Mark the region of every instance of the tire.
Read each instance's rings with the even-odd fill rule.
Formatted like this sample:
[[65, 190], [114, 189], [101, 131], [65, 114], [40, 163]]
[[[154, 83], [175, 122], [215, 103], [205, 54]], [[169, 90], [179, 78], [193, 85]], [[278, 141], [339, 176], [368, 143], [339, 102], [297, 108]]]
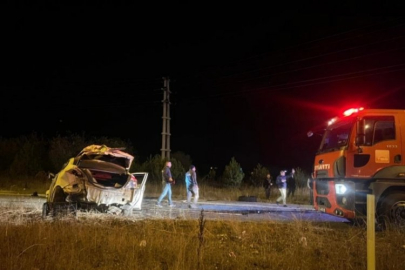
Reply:
[[257, 197], [255, 196], [239, 196], [238, 201], [253, 202], [257, 202]]
[[50, 208], [48, 203], [46, 202], [45, 202], [42, 207], [42, 218], [46, 218], [48, 215], [50, 211]]
[[66, 196], [63, 190], [60, 186], [56, 186], [58, 187], [55, 187], [54, 192], [53, 201], [51, 202], [56, 203], [62, 203], [66, 202]]
[[63, 205], [67, 204], [66, 203], [66, 196], [63, 191], [63, 190], [60, 186], [56, 186], [54, 189], [52, 200], [53, 200], [51, 204], [50, 205], [51, 212], [53, 217], [58, 217], [62, 215], [63, 213]]
[[379, 209], [378, 222], [382, 221], [391, 225], [399, 226], [404, 227], [405, 225], [405, 192], [397, 192], [390, 194], [382, 201], [380, 211]]

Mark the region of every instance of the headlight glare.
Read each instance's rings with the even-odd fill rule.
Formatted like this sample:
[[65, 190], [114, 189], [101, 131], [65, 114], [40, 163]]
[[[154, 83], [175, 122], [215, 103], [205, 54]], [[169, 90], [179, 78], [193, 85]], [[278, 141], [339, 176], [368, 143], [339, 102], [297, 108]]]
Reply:
[[335, 184], [336, 195], [337, 194], [345, 194], [345, 193], [347, 190], [346, 186], [343, 184]]

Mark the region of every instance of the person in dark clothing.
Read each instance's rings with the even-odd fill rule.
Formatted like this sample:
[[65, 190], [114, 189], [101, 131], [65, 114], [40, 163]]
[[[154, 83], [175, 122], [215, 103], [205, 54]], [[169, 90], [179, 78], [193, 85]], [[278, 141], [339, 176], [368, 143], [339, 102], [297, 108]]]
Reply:
[[163, 207], [161, 206], [161, 202], [165, 196], [168, 196], [168, 202], [170, 207], [174, 207], [175, 206], [172, 201], [172, 194], [171, 185], [175, 183], [175, 181], [172, 177], [171, 170], [172, 163], [169, 161], [167, 161], [162, 171], [162, 177], [165, 183], [164, 189], [159, 197], [157, 203], [155, 204], [159, 207]]
[[288, 198], [291, 194], [291, 197], [294, 197], [295, 192], [296, 188], [295, 176], [295, 172], [294, 167], [291, 171], [291, 172], [287, 178], [287, 183], [288, 191], [287, 196]]
[[266, 176], [265, 180], [264, 178], [263, 186], [265, 190], [265, 193], [266, 199], [269, 199], [271, 194], [271, 188], [273, 184], [272, 181], [270, 173], [269, 172]]
[[[185, 175], [185, 179], [187, 195], [187, 202], [189, 206], [189, 208], [196, 208], [199, 197], [199, 190], [197, 181], [196, 168], [194, 165], [190, 165], [189, 170]], [[193, 204], [191, 204], [191, 198], [194, 197], [193, 202]]]

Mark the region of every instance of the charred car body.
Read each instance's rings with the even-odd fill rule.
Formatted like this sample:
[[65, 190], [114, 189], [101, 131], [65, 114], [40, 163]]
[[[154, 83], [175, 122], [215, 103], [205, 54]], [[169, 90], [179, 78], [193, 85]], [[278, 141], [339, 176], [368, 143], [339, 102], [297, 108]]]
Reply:
[[56, 215], [61, 212], [71, 209], [76, 213], [76, 210], [84, 210], [95, 209], [101, 212], [129, 215], [134, 210], [141, 210], [142, 202], [146, 184], [148, 173], [144, 172], [130, 173], [129, 169], [134, 158], [133, 156], [127, 153], [123, 152], [121, 148], [111, 148], [104, 145], [91, 145], [86, 147], [75, 157], [69, 159], [60, 172], [52, 177], [52, 181], [49, 189], [46, 193], [46, 201], [43, 206], [43, 217], [50, 215]]

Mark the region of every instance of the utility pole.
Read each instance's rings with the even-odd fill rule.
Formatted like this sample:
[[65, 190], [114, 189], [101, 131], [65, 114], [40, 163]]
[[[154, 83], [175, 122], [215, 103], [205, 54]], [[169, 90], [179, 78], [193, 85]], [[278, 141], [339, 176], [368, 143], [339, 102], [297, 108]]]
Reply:
[[163, 77], [164, 83], [164, 87], [162, 88], [163, 92], [163, 101], [162, 99], [163, 107], [163, 113], [162, 120], [163, 118], [162, 131], [162, 137], [161, 158], [164, 159], [170, 159], [170, 126], [170, 89], [169, 85], [170, 81], [169, 77]]

